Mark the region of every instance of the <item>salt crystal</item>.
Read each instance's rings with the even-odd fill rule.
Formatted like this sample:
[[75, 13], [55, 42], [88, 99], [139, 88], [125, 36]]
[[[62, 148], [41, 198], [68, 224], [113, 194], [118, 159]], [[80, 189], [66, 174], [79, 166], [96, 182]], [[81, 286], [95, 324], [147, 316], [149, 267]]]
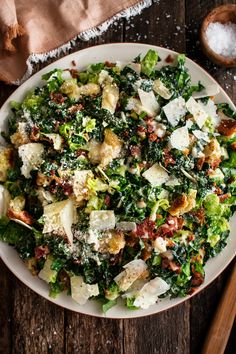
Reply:
[[206, 33], [206, 37], [209, 45], [212, 50], [218, 54], [222, 55], [226, 57], [236, 57], [236, 45], [235, 47], [236, 39], [236, 24], [230, 22], [225, 24], [220, 23], [218, 22], [214, 22], [216, 23], [211, 23], [207, 28]]

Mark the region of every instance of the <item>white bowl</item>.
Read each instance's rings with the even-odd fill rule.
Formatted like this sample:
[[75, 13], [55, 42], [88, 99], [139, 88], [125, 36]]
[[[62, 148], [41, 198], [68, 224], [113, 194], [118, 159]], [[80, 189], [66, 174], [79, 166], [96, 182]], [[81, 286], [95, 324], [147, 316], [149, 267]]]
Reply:
[[[150, 48], [158, 51], [159, 55], [162, 60], [158, 65], [166, 65], [165, 58], [169, 55], [176, 57], [177, 53], [163, 48], [145, 44], [123, 43], [113, 44], [102, 45], [85, 49], [74, 53], [63, 58], [51, 64], [34, 75], [17, 89], [7, 100], [2, 107], [0, 111], [0, 131], [4, 130], [7, 125], [7, 118], [10, 112], [9, 102], [13, 100], [20, 101], [24, 98], [25, 94], [33, 87], [42, 85], [41, 75], [55, 68], [73, 68], [72, 63], [73, 59], [77, 64], [79, 69], [86, 67], [89, 64], [107, 60], [113, 62], [115, 61], [128, 62], [141, 53], [146, 53]], [[40, 295], [54, 303], [68, 309], [85, 314], [101, 317], [114, 318], [131, 318], [144, 316], [154, 314], [172, 307], [190, 298], [190, 296], [183, 298], [167, 299], [163, 299], [146, 310], [129, 310], [121, 303], [110, 309], [105, 316], [101, 310], [101, 304], [96, 301], [88, 301], [86, 305], [82, 306], [73, 301], [71, 297], [61, 293], [56, 299], [49, 298], [49, 292], [48, 285], [37, 277], [32, 275], [21, 260], [15, 250], [11, 247], [4, 243], [0, 242], [0, 256], [9, 269], [25, 284]], [[222, 252], [216, 257], [208, 261], [205, 267], [206, 275], [205, 282], [192, 296], [204, 288], [218, 276], [234, 257], [236, 246], [236, 237], [231, 237], [236, 227], [236, 215], [231, 219], [231, 233], [228, 240], [228, 244]], [[186, 59], [186, 65], [190, 72], [194, 84], [200, 80], [205, 86], [214, 84], [218, 85], [214, 79], [204, 70], [190, 59]], [[216, 101], [229, 103], [235, 109], [234, 105], [222, 88], [220, 88], [220, 93], [216, 96]]]

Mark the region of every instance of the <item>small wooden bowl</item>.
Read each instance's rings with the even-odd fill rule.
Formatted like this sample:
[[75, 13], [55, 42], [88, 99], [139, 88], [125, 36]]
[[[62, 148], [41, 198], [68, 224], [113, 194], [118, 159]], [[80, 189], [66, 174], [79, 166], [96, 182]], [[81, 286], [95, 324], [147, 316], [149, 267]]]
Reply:
[[[217, 7], [210, 12], [204, 19], [201, 26], [200, 31], [200, 38], [202, 49], [206, 56], [215, 63], [221, 66], [230, 67], [236, 67], [236, 57], [228, 57], [220, 55], [213, 51], [209, 46], [206, 36], [206, 29], [210, 23], [219, 22], [223, 24], [230, 22], [232, 23], [236, 23], [236, 4], [228, 4]], [[232, 45], [236, 45], [236, 43], [232, 43]]]

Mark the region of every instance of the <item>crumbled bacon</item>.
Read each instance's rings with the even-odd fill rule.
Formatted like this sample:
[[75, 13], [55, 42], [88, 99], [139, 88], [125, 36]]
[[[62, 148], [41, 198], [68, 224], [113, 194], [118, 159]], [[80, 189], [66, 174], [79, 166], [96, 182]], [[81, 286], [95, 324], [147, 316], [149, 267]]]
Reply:
[[173, 56], [169, 54], [165, 59], [165, 62], [168, 63], [172, 63], [174, 60]]
[[75, 60], [72, 60], [71, 63], [73, 66], [76, 66], [76, 64]]
[[31, 215], [26, 211], [16, 211], [12, 208], [9, 208], [7, 211], [7, 217], [11, 219], [16, 219], [21, 221], [25, 223], [25, 224], [32, 225], [33, 223], [33, 219]]
[[141, 154], [141, 150], [139, 146], [135, 145], [131, 145], [130, 148], [130, 150], [131, 156], [136, 157], [136, 158], [140, 156]]
[[40, 137], [40, 135], [39, 128], [35, 126], [33, 126], [30, 134], [30, 140], [33, 141], [38, 141]]
[[203, 164], [204, 166], [205, 158], [206, 157], [201, 157], [203, 158], [199, 158], [197, 162], [197, 168], [199, 171], [202, 170]]
[[63, 190], [65, 194], [66, 195], [68, 196], [72, 194], [73, 192], [73, 188], [71, 184], [69, 182], [63, 181], [61, 185]]
[[148, 133], [152, 133], [154, 130], [155, 129], [153, 125], [151, 124], [147, 124], [147, 129]]
[[153, 142], [158, 140], [158, 136], [154, 133], [151, 133], [148, 138], [149, 140], [149, 141]]
[[35, 258], [38, 259], [45, 257], [50, 252], [48, 247], [47, 245], [45, 246], [39, 246], [35, 248]]
[[116, 65], [117, 64], [107, 61], [105, 61], [105, 66], [108, 67], [115, 67]]
[[170, 261], [169, 264], [169, 268], [174, 272], [178, 274], [180, 273], [181, 267], [174, 262], [175, 261]]
[[165, 224], [164, 224], [159, 227], [155, 236], [157, 237], [159, 236], [163, 237], [164, 236], [172, 237], [174, 232], [180, 229], [182, 229], [184, 221], [183, 218], [179, 217], [168, 216], [168, 217]]
[[109, 207], [111, 202], [110, 197], [107, 193], [104, 200], [105, 205]]
[[78, 78], [79, 77], [79, 73], [78, 70], [74, 69], [69, 69], [69, 71], [71, 75], [72, 78]]
[[219, 194], [219, 198], [220, 202], [223, 202], [230, 197], [230, 194], [228, 193], [220, 195]]
[[59, 104], [60, 104], [64, 103], [65, 99], [61, 93], [59, 93], [51, 92], [50, 95], [51, 100], [56, 103]]
[[170, 150], [166, 149], [163, 150], [164, 156], [164, 164], [166, 168], [169, 164], [174, 164], [176, 163], [171, 154], [170, 155]]
[[78, 112], [79, 111], [80, 111], [84, 108], [82, 104], [74, 104], [76, 105], [72, 105], [68, 110], [70, 114], [74, 114]]
[[194, 273], [191, 280], [191, 284], [194, 286], [199, 286], [203, 283], [204, 279], [204, 277], [198, 272], [194, 272]]
[[147, 131], [147, 130], [144, 126], [138, 125], [137, 130], [138, 132], [142, 133], [146, 133]]
[[218, 132], [223, 135], [229, 137], [233, 136], [236, 132], [236, 121], [232, 119], [223, 119], [222, 121], [221, 119], [220, 125], [218, 127]]
[[137, 236], [147, 238], [153, 238], [154, 234], [154, 230], [156, 225], [154, 224], [156, 223], [148, 218], [146, 218], [143, 222], [137, 225], [136, 234]]
[[190, 214], [197, 218], [197, 219], [201, 226], [202, 225], [205, 223], [205, 211], [203, 207], [201, 207], [201, 208], [194, 212], [190, 212]]

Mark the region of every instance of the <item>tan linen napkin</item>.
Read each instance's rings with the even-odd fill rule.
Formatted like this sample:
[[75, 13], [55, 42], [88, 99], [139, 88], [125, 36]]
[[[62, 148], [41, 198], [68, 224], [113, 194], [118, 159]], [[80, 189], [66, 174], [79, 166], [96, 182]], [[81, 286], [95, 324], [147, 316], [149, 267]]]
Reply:
[[0, 0], [0, 79], [8, 83], [21, 84], [32, 72], [32, 63], [40, 61], [44, 61], [49, 57], [56, 56], [61, 50], [65, 50], [70, 48], [74, 39], [78, 38], [86, 40], [101, 34], [114, 20], [120, 17], [128, 17], [140, 12], [143, 8], [151, 5], [151, 0], [145, 0], [141, 1], [135, 0]]

